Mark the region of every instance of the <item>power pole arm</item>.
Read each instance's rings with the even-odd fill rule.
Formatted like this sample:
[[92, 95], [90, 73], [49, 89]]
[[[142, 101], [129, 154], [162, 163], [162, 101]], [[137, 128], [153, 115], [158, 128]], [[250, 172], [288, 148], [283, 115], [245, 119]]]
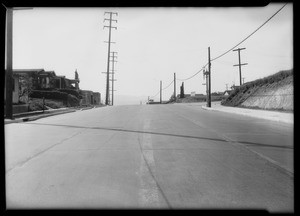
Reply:
[[232, 50], [234, 51], [238, 51], [239, 64], [233, 65], [234, 66], [239, 66], [239, 70], [240, 82], [240, 87], [242, 84], [242, 80], [241, 67], [242, 65], [246, 65], [249, 63], [245, 63], [241, 64], [240, 51], [245, 49], [247, 48], [240, 48]]

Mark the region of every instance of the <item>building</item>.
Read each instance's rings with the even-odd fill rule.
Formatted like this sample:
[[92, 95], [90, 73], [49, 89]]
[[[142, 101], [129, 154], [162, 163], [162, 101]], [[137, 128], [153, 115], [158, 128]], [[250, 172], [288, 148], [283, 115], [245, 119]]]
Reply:
[[96, 105], [100, 105], [101, 101], [101, 94], [99, 92], [95, 92], [88, 90], [80, 90], [80, 92], [82, 96], [81, 102], [80, 104], [84, 106]]
[[[75, 79], [69, 79], [64, 76], [58, 76], [52, 77], [52, 86], [53, 88], [64, 89], [70, 89], [79, 90], [79, 82], [80, 82], [77, 71], [76, 69], [75, 74]], [[75, 86], [73, 85], [74, 83], [75, 85]]]
[[93, 105], [100, 105], [101, 101], [101, 94], [98, 92], [93, 92]]
[[47, 72], [43, 70], [45, 69], [17, 69], [13, 70], [13, 77], [14, 81], [13, 86], [13, 103], [16, 104], [20, 102], [27, 102], [28, 96], [27, 94], [23, 93], [26, 89], [30, 88], [31, 89], [38, 89], [44, 87], [49, 87], [50, 83], [50, 77], [54, 75], [55, 77], [55, 72]]
[[225, 96], [229, 96], [232, 91], [233, 90], [226, 90], [223, 95]]
[[82, 97], [81, 102], [80, 104], [84, 106], [88, 106], [93, 104], [94, 98], [93, 92], [88, 90], [80, 90]]

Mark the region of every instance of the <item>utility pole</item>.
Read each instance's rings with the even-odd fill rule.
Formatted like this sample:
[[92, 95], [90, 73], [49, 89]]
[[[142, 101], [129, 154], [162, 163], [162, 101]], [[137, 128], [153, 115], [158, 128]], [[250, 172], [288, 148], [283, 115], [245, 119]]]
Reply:
[[174, 73], [174, 101], [176, 102], [177, 97], [176, 96], [176, 73]]
[[108, 43], [108, 55], [107, 66], [107, 70], [106, 87], [106, 97], [105, 104], [108, 105], [109, 105], [109, 77], [110, 55], [110, 44], [115, 42], [111, 42], [111, 29], [117, 29], [117, 27], [113, 27], [112, 25], [112, 21], [117, 22], [117, 20], [111, 18], [114, 13], [117, 17], [118, 13], [110, 12], [105, 12], [104, 15], [107, 14], [109, 14], [109, 19], [105, 18], [104, 21], [109, 21], [109, 26], [104, 25], [103, 29], [104, 27], [109, 28], [109, 39], [107, 43]]
[[14, 86], [13, 79], [13, 11], [16, 10], [23, 10], [34, 9], [32, 8], [24, 7], [8, 8], [3, 4], [2, 4], [6, 9], [6, 60], [5, 81], [5, 117], [9, 119], [13, 119], [13, 84]]
[[204, 69], [203, 72], [203, 78], [205, 78], [206, 82], [206, 83], [202, 85], [206, 85], [206, 96], [207, 106], [208, 108], [209, 95], [208, 82], [208, 78], [209, 72], [208, 71]]
[[208, 75], [209, 79], [208, 88], [208, 100], [207, 107], [211, 107], [211, 66], [210, 51], [210, 47], [208, 47]]
[[234, 51], [238, 51], [239, 64], [233, 65], [234, 66], [239, 66], [239, 70], [240, 82], [240, 87], [242, 85], [242, 81], [241, 68], [242, 65], [247, 65], [247, 63], [245, 63], [241, 64], [240, 51], [245, 49], [247, 48], [240, 48], [232, 50]]
[[162, 81], [160, 81], [160, 104], [162, 104]]
[[243, 83], [244, 85], [244, 81], [245, 77], [243, 77], [242, 79], [243, 81]]
[[109, 81], [112, 81], [112, 94], [111, 92], [112, 96], [111, 104], [113, 107], [114, 99], [114, 90], [115, 92], [114, 87], [114, 81], [116, 81], [116, 79], [114, 79], [115, 70], [114, 69], [114, 63], [118, 61], [114, 61], [116, 60], [114, 59], [118, 57], [114, 55], [118, 53], [116, 52], [111, 52], [112, 54], [111, 59], [112, 57], [111, 63], [112, 61], [112, 70], [111, 75], [112, 73], [112, 79]]
[[13, 35], [13, 9], [11, 8], [7, 8], [6, 13], [6, 84], [5, 91], [6, 95], [5, 102], [5, 114], [6, 118], [11, 119], [13, 119], [13, 107], [12, 103], [13, 103], [12, 99], [13, 89], [13, 73], [12, 69], [13, 61], [12, 56], [13, 58], [12, 51], [13, 53], [12, 47], [13, 49], [12, 33]]

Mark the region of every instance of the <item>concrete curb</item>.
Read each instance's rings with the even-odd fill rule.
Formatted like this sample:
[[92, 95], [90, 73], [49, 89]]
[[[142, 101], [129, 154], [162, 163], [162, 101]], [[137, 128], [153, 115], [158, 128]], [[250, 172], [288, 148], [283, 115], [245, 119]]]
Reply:
[[[72, 109], [65, 109], [49, 111], [50, 110], [45, 110], [44, 114], [42, 111], [29, 113], [27, 118], [26, 116], [19, 118], [17, 118], [13, 120], [6, 120], [5, 118], [5, 124], [16, 123], [24, 122], [28, 121], [32, 121], [43, 118], [49, 117], [51, 116], [63, 114], [72, 112], [81, 111], [87, 110], [95, 108], [101, 108], [102, 106], [97, 107], [98, 106], [93, 107], [86, 107], [79, 109], [74, 108]], [[30, 116], [30, 114], [34, 114], [35, 113], [40, 113], [40, 115], [37, 114], [36, 116]], [[28, 113], [23, 113], [26, 114]]]
[[[274, 121], [283, 123], [292, 124], [293, 124], [293, 120], [283, 118], [279, 118], [278, 116], [259, 115], [255, 115], [253, 111], [249, 109], [249, 113], [239, 112], [236, 110], [237, 112], [227, 110], [217, 109], [211, 107], [201, 106], [202, 109], [211, 111], [215, 111], [231, 113], [235, 114], [242, 115], [259, 119], [262, 119]], [[240, 109], [238, 108], [232, 108], [235, 109]], [[265, 111], [268, 112], [270, 111]]]
[[44, 114], [39, 115], [35, 116], [24, 117], [12, 120], [5, 120], [5, 124], [16, 123], [29, 121], [33, 121], [39, 119], [48, 117], [56, 115], [64, 114], [72, 112], [74, 112], [77, 110], [67, 110], [65, 111], [52, 113]]

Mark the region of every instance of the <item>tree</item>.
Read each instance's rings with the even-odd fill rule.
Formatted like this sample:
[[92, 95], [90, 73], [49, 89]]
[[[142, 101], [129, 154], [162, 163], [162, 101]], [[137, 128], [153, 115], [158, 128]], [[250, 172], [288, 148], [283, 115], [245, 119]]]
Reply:
[[180, 87], [180, 98], [184, 98], [184, 82], [182, 82], [182, 85]]

